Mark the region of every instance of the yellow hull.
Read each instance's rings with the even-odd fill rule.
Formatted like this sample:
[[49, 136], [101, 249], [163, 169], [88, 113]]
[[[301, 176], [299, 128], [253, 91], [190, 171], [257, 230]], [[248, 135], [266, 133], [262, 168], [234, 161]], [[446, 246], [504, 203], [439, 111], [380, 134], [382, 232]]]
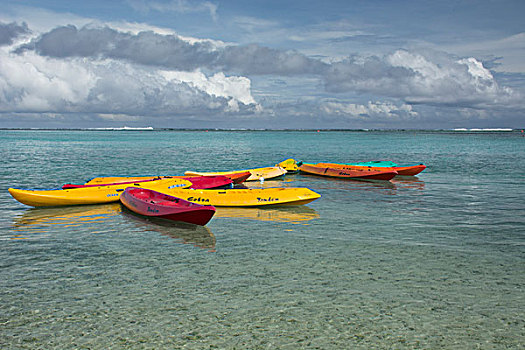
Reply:
[[297, 173], [299, 172], [299, 168], [296, 161], [294, 159], [290, 158], [291, 159], [287, 159], [275, 165], [281, 167], [287, 171], [289, 173]]
[[306, 204], [321, 197], [319, 194], [307, 188], [267, 188], [263, 189], [242, 189], [218, 190], [173, 189], [165, 193], [187, 200], [194, 203], [217, 206], [236, 207], [255, 207], [273, 205], [299, 205]]
[[257, 181], [263, 178], [264, 180], [273, 178], [281, 176], [286, 174], [286, 170], [279, 166], [275, 166], [273, 167], [267, 167], [250, 169], [229, 171], [219, 172], [202, 172], [186, 171], [184, 175], [191, 176], [204, 176], [223, 175], [239, 173], [250, 171], [251, 175], [246, 181]]
[[168, 191], [174, 188], [188, 187], [191, 186], [191, 182], [181, 179], [159, 179], [161, 180], [104, 186], [99, 186], [80, 188], [61, 190], [30, 190], [10, 188], [8, 190], [11, 195], [18, 201], [24, 204], [37, 207], [44, 206], [53, 206], [76, 205], [95, 204], [106, 203], [118, 201], [122, 192], [128, 187], [139, 187], [146, 188], [162, 192]]

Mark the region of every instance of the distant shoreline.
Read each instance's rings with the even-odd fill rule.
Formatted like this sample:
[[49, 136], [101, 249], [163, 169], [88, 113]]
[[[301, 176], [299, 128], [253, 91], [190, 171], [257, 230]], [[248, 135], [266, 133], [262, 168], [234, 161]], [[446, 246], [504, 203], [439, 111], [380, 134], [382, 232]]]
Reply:
[[0, 128], [0, 130], [9, 131], [91, 131], [100, 132], [113, 131], [134, 132], [139, 131], [143, 132], [152, 131], [188, 131], [211, 132], [259, 132], [263, 131], [276, 132], [288, 132], [292, 131], [303, 132], [444, 132], [465, 133], [500, 132], [523, 132], [521, 128], [465, 128], [443, 129], [340, 129], [336, 128], [326, 129], [264, 129], [255, 128], [253, 129], [247, 128], [160, 128], [146, 127], [142, 128], [126, 127], [116, 127], [114, 128]]

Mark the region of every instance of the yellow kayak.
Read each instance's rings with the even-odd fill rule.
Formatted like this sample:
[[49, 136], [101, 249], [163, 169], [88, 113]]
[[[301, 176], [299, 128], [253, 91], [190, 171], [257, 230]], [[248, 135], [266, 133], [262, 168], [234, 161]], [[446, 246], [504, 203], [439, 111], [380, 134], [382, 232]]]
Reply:
[[42, 206], [55, 206], [74, 205], [95, 204], [113, 202], [118, 201], [122, 192], [129, 186], [138, 187], [151, 189], [162, 192], [170, 191], [175, 188], [182, 188], [192, 186], [191, 182], [181, 179], [174, 179], [169, 178], [149, 181], [143, 181], [132, 183], [119, 184], [104, 186], [92, 186], [83, 188], [46, 190], [19, 189], [13, 188], [8, 189], [9, 193], [18, 201], [24, 204], [37, 207]]
[[179, 189], [173, 189], [166, 193], [186, 200], [191, 202], [208, 205], [232, 207], [253, 207], [273, 205], [299, 205], [306, 204], [321, 197], [321, 195], [307, 188], [265, 188], [263, 189], [239, 189], [217, 190]]
[[113, 184], [125, 182], [151, 180], [157, 178], [170, 178], [170, 176], [110, 176], [106, 177], [96, 177], [91, 179], [84, 184], [85, 185], [108, 184]]
[[249, 171], [252, 175], [244, 181], [257, 181], [261, 179], [261, 178], [265, 180], [281, 176], [286, 174], [286, 170], [279, 166], [275, 166], [273, 167], [267, 167], [250, 169], [219, 172], [202, 172], [186, 171], [184, 175], [191, 176], [203, 176], [222, 175], [226, 176], [229, 174], [241, 173]]
[[297, 173], [299, 172], [299, 168], [295, 159], [290, 158], [290, 159], [283, 160], [283, 161], [275, 165], [281, 167], [287, 171], [287, 173]]

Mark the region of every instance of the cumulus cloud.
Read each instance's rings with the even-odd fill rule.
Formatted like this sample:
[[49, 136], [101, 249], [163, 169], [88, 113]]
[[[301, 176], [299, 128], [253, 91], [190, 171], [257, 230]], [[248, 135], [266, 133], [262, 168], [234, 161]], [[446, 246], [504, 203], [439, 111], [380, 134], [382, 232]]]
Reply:
[[13, 44], [14, 40], [18, 37], [22, 35], [27, 34], [30, 32], [28, 27], [26, 23], [18, 24], [15, 22], [6, 24], [0, 22], [0, 46], [5, 45], [9, 45]]
[[250, 84], [245, 78], [229, 77], [219, 74], [208, 77], [201, 73], [196, 73], [197, 77], [176, 78], [165, 72], [112, 60], [87, 61], [80, 59], [63, 59], [43, 57], [30, 52], [22, 54], [13, 54], [2, 51], [0, 61], [0, 112], [20, 112], [87, 113], [145, 115], [208, 115], [231, 112], [233, 105], [236, 112], [253, 113], [257, 107], [249, 91]]
[[407, 104], [396, 105], [389, 102], [382, 102], [378, 101], [374, 102], [370, 101], [366, 104], [345, 103], [329, 101], [322, 104], [321, 109], [322, 112], [328, 115], [336, 115], [352, 119], [365, 119], [369, 118], [380, 119], [394, 119], [409, 118], [417, 116], [417, 112], [413, 111], [412, 106]]
[[149, 31], [143, 31], [136, 34], [121, 32], [108, 27], [98, 28], [83, 27], [79, 30], [74, 26], [70, 25], [56, 28], [44, 34], [27, 44], [21, 46], [16, 50], [17, 54], [31, 49], [43, 56], [62, 58], [70, 57], [107, 58], [118, 60], [126, 60], [130, 62], [179, 70], [193, 70], [205, 66], [216, 57], [212, 44], [208, 41], [191, 43], [173, 35], [162, 35]]
[[520, 99], [518, 94], [508, 87], [500, 87], [490, 72], [476, 58], [455, 59], [447, 55], [439, 54], [429, 57], [419, 53], [410, 52], [405, 50], [398, 50], [393, 53], [382, 58], [376, 56], [370, 57], [352, 57], [339, 62], [333, 63], [325, 77], [326, 90], [337, 92], [355, 91], [399, 98], [409, 103], [415, 104], [448, 105], [456, 105], [475, 108], [493, 105], [501, 106], [515, 103]]
[[433, 61], [423, 55], [411, 53], [400, 49], [386, 58], [393, 67], [400, 67], [408, 69], [415, 73], [406, 86], [407, 92], [406, 101], [417, 103], [426, 103], [451, 104], [467, 106], [472, 106], [507, 103], [513, 98], [511, 89], [505, 88], [500, 88], [491, 73], [483, 67], [482, 63], [473, 58], [454, 60], [443, 59], [441, 63], [437, 60]]
[[[4, 30], [10, 35], [0, 51], [0, 112], [82, 113], [98, 113], [105, 116], [170, 115], [191, 115], [210, 116], [219, 114], [242, 115], [264, 112], [268, 115], [279, 109], [279, 103], [287, 99], [286, 91], [272, 99], [267, 99], [265, 108], [253, 97], [251, 76], [278, 76], [282, 79], [299, 79], [309, 87], [299, 87], [307, 100], [309, 91], [316, 90], [324, 83], [325, 93], [332, 94], [331, 101], [323, 102], [315, 97], [317, 90], [309, 96], [314, 108], [297, 105], [294, 114], [310, 115], [312, 110], [331, 116], [359, 119], [408, 120], [418, 115], [412, 108], [416, 105], [481, 109], [524, 108], [521, 95], [509, 87], [501, 86], [482, 62], [472, 57], [458, 58], [444, 53], [398, 50], [384, 56], [350, 56], [338, 61], [322, 61], [294, 51], [285, 51], [253, 44], [238, 46], [215, 41], [186, 38], [168, 32], [160, 33], [154, 30], [126, 30], [91, 25], [78, 28], [72, 24], [52, 29], [23, 44], [14, 44], [14, 38], [28, 32], [27, 26], [15, 26], [18, 30]], [[357, 93], [377, 101], [363, 104], [336, 101], [339, 96], [346, 101]], [[268, 95], [268, 91], [260, 91], [258, 97]]]
[[79, 30], [73, 25], [57, 27], [17, 49], [17, 53], [32, 50], [43, 56], [62, 58], [69, 57], [78, 57], [122, 59], [129, 62], [161, 67], [177, 70], [191, 71], [200, 68], [215, 70], [227, 70], [235, 73], [261, 75], [265, 74], [290, 75], [317, 73], [325, 67], [324, 63], [309, 58], [299, 53], [279, 50], [254, 45], [240, 46], [227, 46], [221, 47], [210, 41], [189, 41], [175, 35], [165, 35], [147, 31], [137, 33], [121, 32], [108, 27], [101, 28], [83, 27]]
[[59, 60], [52, 60], [32, 54], [22, 56], [10, 54], [2, 50], [0, 57], [0, 112], [7, 112], [21, 111], [26, 112], [70, 111], [71, 107], [87, 99], [90, 90], [96, 83], [96, 78], [91, 72], [81, 65]]
[[251, 82], [248, 78], [235, 76], [227, 77], [221, 72], [217, 73], [212, 76], [208, 77], [200, 71], [189, 72], [175, 71], [162, 71], [161, 73], [166, 79], [174, 81], [183, 82], [195, 87], [203, 91], [207, 91], [208, 94], [218, 97], [231, 98], [245, 104], [255, 104], [256, 102], [251, 93]]
[[107, 27], [89, 27], [60, 26], [19, 47], [15, 52], [35, 51], [40, 55], [58, 58], [83, 57], [98, 59], [124, 60], [128, 62], [179, 71], [194, 71], [198, 69], [229, 72], [233, 74], [294, 76], [315, 75], [324, 81], [327, 91], [336, 93], [357, 92], [399, 98], [408, 103], [418, 103], [442, 105], [457, 105], [476, 108], [493, 105], [513, 104], [521, 98], [511, 88], [499, 86], [489, 70], [474, 58], [458, 59], [442, 53], [423, 54], [404, 50], [398, 50], [382, 57], [350, 56], [343, 60], [329, 63], [310, 58], [298, 52], [278, 50], [253, 44], [240, 46], [228, 45], [222, 46], [210, 41], [189, 41], [174, 34], [161, 34], [150, 31], [142, 31], [137, 33], [123, 32]]

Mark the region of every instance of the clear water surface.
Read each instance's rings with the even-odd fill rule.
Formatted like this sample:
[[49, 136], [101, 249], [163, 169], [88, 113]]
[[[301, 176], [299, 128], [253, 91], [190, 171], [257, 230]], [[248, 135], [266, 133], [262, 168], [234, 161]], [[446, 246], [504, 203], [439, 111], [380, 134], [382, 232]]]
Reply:
[[[0, 131], [0, 349], [177, 349], [348, 349], [352, 348], [433, 349], [516, 349], [525, 347], [525, 138], [519, 133], [373, 132], [214, 131]], [[268, 166], [290, 157], [308, 162], [326, 161], [341, 162], [387, 159], [402, 163], [424, 162], [429, 167], [417, 177], [396, 178], [391, 182], [372, 182], [332, 179], [303, 175], [287, 175], [282, 179], [249, 185], [263, 187], [309, 187], [323, 197], [305, 206], [258, 209], [221, 208], [206, 227], [145, 220], [123, 210], [119, 204], [33, 209], [16, 202], [7, 192], [8, 187], [55, 188], [66, 182], [81, 182], [98, 175], [182, 174], [186, 170], [227, 170]]]

